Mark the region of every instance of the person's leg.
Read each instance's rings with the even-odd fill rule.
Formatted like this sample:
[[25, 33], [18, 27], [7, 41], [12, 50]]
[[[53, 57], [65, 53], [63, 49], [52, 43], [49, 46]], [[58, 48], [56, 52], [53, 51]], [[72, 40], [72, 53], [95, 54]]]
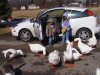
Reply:
[[66, 34], [63, 34], [62, 37], [62, 45], [65, 45]]
[[49, 37], [49, 46], [52, 47], [53, 43], [54, 37]]
[[72, 30], [69, 30], [69, 40], [72, 41], [73, 40], [72, 35]]
[[55, 36], [53, 34], [52, 39], [52, 46], [55, 42]]
[[48, 41], [49, 45], [52, 45], [52, 39], [53, 38], [49, 37], [49, 43]]
[[66, 41], [69, 40], [70, 31], [67, 31], [66, 34]]

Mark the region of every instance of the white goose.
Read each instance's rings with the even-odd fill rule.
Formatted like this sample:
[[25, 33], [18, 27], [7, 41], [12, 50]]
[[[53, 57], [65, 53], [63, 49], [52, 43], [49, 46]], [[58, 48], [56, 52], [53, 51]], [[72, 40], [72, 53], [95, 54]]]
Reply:
[[24, 55], [24, 53], [20, 50], [12, 49], [8, 49], [1, 52], [3, 53], [5, 58], [7, 58], [7, 54], [8, 56], [9, 59], [13, 59], [15, 56], [20, 55]]
[[67, 43], [67, 47], [65, 52], [64, 50], [64, 54], [63, 59], [66, 67], [73, 67], [74, 66], [73, 62], [74, 60], [73, 59], [73, 55], [71, 47], [71, 45], [70, 41], [65, 42]]
[[100, 75], [100, 69], [98, 67], [96, 70], [96, 75]]
[[45, 54], [46, 56], [46, 47], [45, 47], [40, 44], [29, 44], [30, 50], [35, 53], [37, 54], [37, 53], [42, 51], [44, 56]]
[[83, 54], [79, 53], [77, 49], [73, 47], [73, 42], [71, 42], [71, 47], [73, 55], [73, 59], [75, 60], [79, 60], [82, 55]]
[[78, 41], [78, 47], [82, 53], [82, 54], [86, 54], [90, 53], [93, 49], [93, 48], [83, 43], [82, 42], [80, 38], [75, 38], [74, 41]]
[[24, 55], [23, 51], [19, 49], [20, 50], [15, 50], [17, 51], [17, 55], [23, 55], [24, 57]]
[[95, 47], [97, 43], [97, 40], [95, 36], [94, 32], [92, 32], [92, 36], [87, 42], [87, 44], [91, 47]]
[[48, 59], [48, 60], [52, 67], [56, 67], [56, 65], [58, 65], [60, 61], [60, 59], [59, 52], [56, 50], [55, 50], [49, 54]]

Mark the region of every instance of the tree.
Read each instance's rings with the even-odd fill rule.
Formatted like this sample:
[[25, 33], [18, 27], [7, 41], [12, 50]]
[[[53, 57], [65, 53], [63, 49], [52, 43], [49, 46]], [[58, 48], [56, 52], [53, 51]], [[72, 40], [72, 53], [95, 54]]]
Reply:
[[40, 8], [47, 8], [47, 4], [48, 6], [47, 1], [48, 0], [34, 0], [36, 5], [40, 6]]
[[63, 4], [63, 0], [55, 0], [56, 6], [61, 7]]
[[35, 0], [31, 0], [31, 4], [34, 4], [35, 2]]
[[6, 0], [0, 0], [0, 19], [6, 19], [11, 16], [12, 10], [9, 5], [8, 1]]

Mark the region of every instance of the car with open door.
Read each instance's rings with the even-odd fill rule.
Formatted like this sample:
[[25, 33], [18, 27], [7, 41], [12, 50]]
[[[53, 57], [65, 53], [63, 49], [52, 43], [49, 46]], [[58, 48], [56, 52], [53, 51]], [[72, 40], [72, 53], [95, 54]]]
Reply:
[[[87, 8], [75, 7], [59, 7], [55, 8], [49, 9], [45, 11], [41, 11], [37, 16], [37, 17], [32, 19], [26, 20], [20, 23], [19, 23], [10, 29], [12, 29], [12, 35], [17, 37], [21, 39], [23, 41], [29, 41], [34, 37], [38, 38], [39, 40], [43, 40], [46, 36], [46, 28], [47, 20], [52, 17], [53, 18], [57, 19], [56, 20], [56, 22], [59, 28], [59, 30], [61, 30], [62, 16], [64, 12], [64, 11], [68, 12], [68, 17], [70, 18], [69, 21], [71, 26], [72, 32], [72, 36], [80, 37], [83, 40], [81, 41], [86, 41], [90, 38], [92, 37], [92, 32], [97, 33], [99, 33], [100, 29], [100, 27], [97, 22], [97, 18], [94, 13], [93, 13], [89, 10]], [[60, 34], [59, 32], [58, 36]]]

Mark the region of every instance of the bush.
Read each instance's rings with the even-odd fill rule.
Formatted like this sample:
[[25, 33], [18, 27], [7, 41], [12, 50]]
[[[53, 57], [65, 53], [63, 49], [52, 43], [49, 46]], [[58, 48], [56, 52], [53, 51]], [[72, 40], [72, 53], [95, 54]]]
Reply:
[[6, 0], [0, 0], [0, 19], [8, 19], [6, 18], [11, 17], [12, 10], [10, 6], [9, 5], [8, 1]]

